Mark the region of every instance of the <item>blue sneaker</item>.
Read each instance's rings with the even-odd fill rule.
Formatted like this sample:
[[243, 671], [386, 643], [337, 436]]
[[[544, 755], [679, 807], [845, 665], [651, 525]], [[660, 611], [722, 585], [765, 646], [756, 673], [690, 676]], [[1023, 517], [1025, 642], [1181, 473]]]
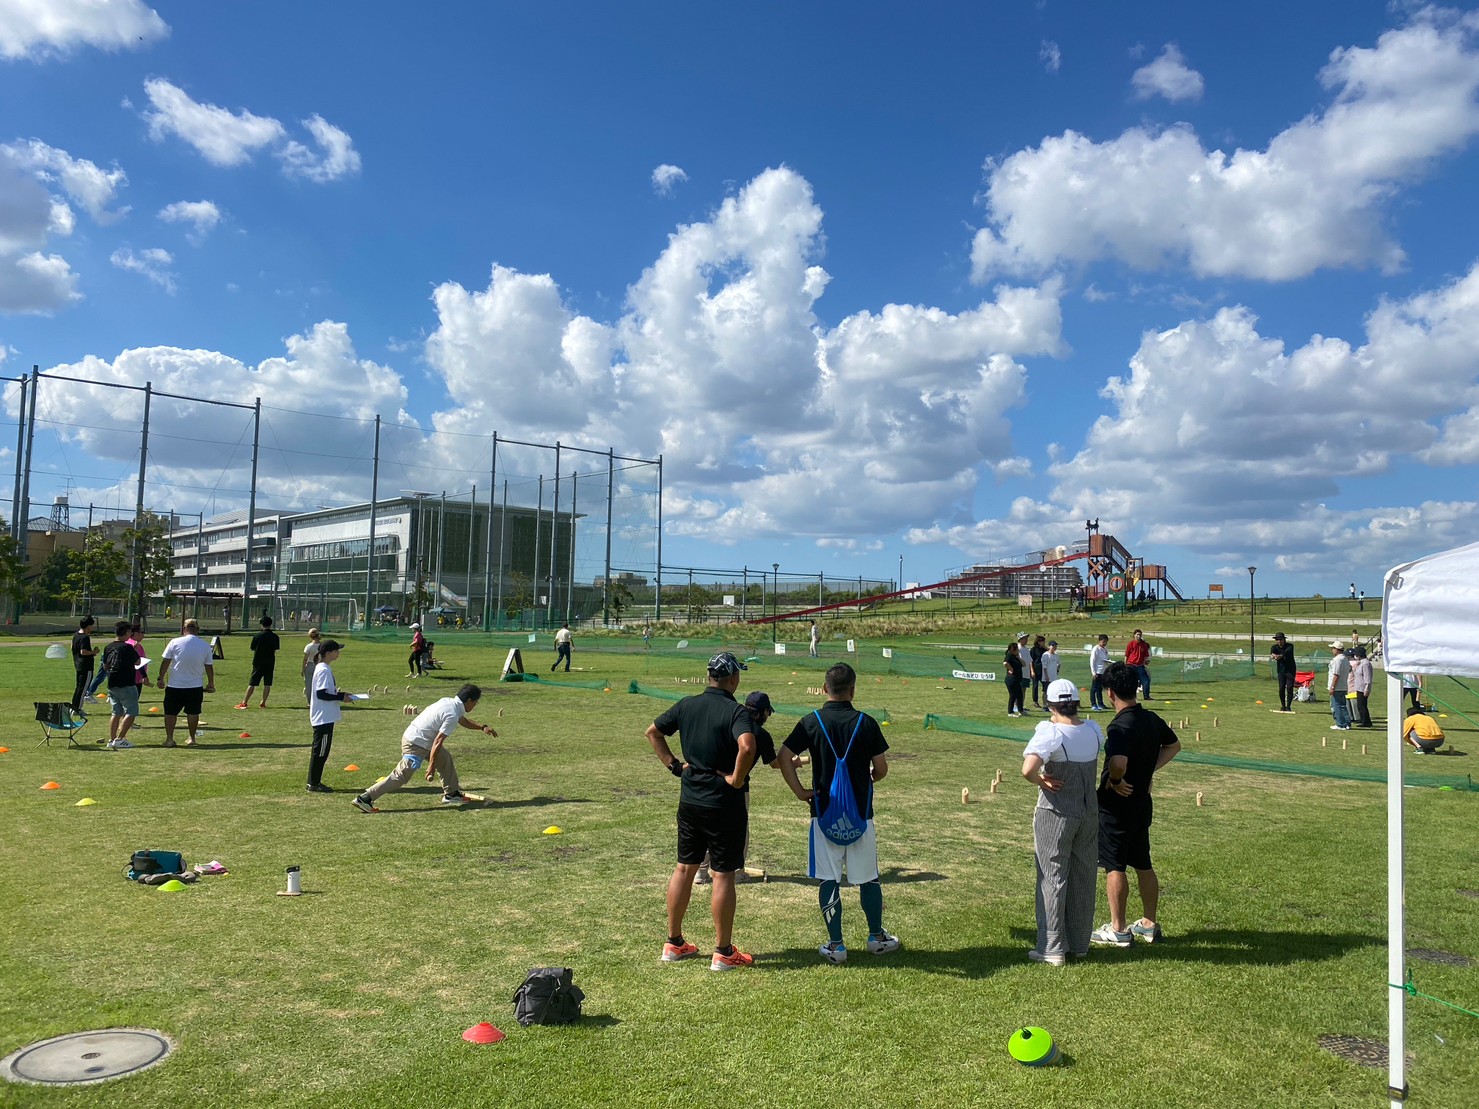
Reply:
[[1110, 925], [1106, 924], [1093, 932], [1091, 936], [1091, 944], [1098, 946], [1130, 947], [1134, 935], [1131, 931], [1117, 932]]
[[1158, 923], [1152, 924], [1146, 924], [1142, 918], [1131, 925], [1130, 931], [1133, 936], [1151, 944], [1160, 943], [1164, 937], [1161, 929]]
[[819, 946], [819, 954], [829, 962], [835, 965], [844, 964], [847, 960], [848, 954], [847, 949], [841, 941], [832, 941]]

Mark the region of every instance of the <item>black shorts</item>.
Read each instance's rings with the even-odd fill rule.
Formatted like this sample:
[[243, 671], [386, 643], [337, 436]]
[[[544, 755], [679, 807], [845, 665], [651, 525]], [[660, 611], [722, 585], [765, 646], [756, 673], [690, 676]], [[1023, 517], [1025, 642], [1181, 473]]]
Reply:
[[167, 717], [177, 716], [183, 712], [187, 716], [200, 716], [203, 700], [203, 687], [198, 687], [177, 689], [171, 686], [165, 689], [163, 701], [163, 714]]
[[1122, 872], [1129, 868], [1140, 870], [1152, 870], [1149, 836], [1151, 822], [1150, 813], [1117, 813], [1101, 808], [1098, 844], [1099, 867], [1110, 872]]
[[708, 852], [711, 870], [720, 873], [743, 870], [748, 818], [748, 812], [743, 804], [728, 808], [712, 808], [680, 803], [677, 816], [678, 841], [677, 862], [687, 865], [699, 865]]
[[273, 682], [275, 663], [269, 663], [260, 666], [254, 665], [248, 685], [255, 687], [259, 685], [268, 687], [272, 686]]

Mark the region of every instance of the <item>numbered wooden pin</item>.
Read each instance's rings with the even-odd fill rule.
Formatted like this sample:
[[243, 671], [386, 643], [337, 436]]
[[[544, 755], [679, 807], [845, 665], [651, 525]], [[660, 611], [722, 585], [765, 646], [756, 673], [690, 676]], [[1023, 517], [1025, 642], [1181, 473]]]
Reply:
[[968, 787], [963, 787], [961, 793], [961, 802], [963, 805], [967, 805], [971, 802], [970, 792]]
[[1199, 791], [1195, 796], [1196, 807], [1203, 807], [1203, 801], [1204, 793]]

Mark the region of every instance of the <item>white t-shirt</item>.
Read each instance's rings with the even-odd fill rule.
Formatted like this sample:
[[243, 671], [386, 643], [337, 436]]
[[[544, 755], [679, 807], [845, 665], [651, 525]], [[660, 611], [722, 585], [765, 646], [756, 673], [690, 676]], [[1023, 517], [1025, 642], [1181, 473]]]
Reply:
[[441, 699], [422, 711], [404, 731], [403, 740], [429, 751], [438, 734], [449, 737], [454, 733], [467, 711], [464, 703], [456, 695]]
[[213, 663], [213, 652], [208, 642], [196, 635], [182, 635], [171, 640], [164, 650], [162, 657], [170, 662], [170, 669], [167, 675], [168, 687], [178, 689], [204, 688], [206, 667]]
[[304, 647], [304, 661], [303, 670], [308, 671], [313, 664], [311, 660], [318, 654], [321, 645], [321, 641], [311, 641]]
[[562, 645], [569, 644], [573, 638], [572, 633], [568, 628], [563, 627], [554, 634], [554, 640], [557, 645]]
[[1045, 681], [1049, 683], [1058, 679], [1061, 665], [1061, 656], [1050, 650], [1041, 656], [1041, 664]]
[[1104, 742], [1104, 736], [1097, 722], [1092, 720], [1083, 720], [1077, 725], [1066, 725], [1048, 721], [1039, 721], [1023, 755], [1037, 755], [1046, 763], [1071, 761], [1076, 762], [1092, 762], [1096, 760]]
[[1108, 648], [1101, 645], [1095, 645], [1091, 650], [1091, 673], [1097, 676], [1103, 673], [1110, 661]]
[[315, 726], [336, 723], [341, 719], [342, 712], [340, 700], [325, 700], [319, 697], [319, 691], [325, 691], [336, 695], [338, 691], [332, 669], [328, 663], [320, 662], [316, 665], [313, 675], [310, 704], [310, 723]]

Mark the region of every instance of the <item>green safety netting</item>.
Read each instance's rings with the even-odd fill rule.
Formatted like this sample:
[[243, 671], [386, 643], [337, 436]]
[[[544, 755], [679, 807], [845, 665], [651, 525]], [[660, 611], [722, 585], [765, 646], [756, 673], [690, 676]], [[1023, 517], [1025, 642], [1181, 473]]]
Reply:
[[[1179, 762], [1233, 769], [1368, 782], [1386, 782], [1385, 767], [1355, 767], [1289, 763], [1276, 760], [1209, 754], [1187, 749], [1184, 745], [1175, 760]], [[980, 736], [1024, 745], [1031, 738], [1032, 730], [1005, 726], [982, 720], [928, 713], [924, 721], [925, 729]], [[1404, 775], [1405, 785], [1479, 792], [1470, 774], [1453, 775], [1409, 772]], [[1375, 739], [1384, 740], [1384, 733], [1373, 733]]]

